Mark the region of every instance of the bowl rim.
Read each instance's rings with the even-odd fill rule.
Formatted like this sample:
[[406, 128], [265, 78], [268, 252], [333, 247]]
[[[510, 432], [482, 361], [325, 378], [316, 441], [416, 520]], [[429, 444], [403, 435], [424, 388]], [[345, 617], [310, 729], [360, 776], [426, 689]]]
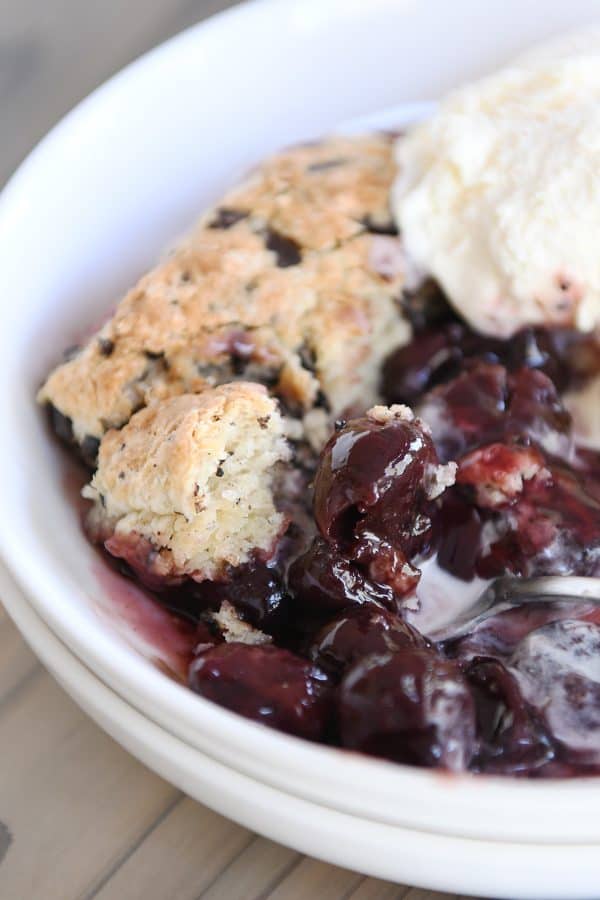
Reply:
[[[369, 780], [374, 795], [402, 797], [432, 808], [442, 800], [455, 803], [459, 790], [461, 801], [474, 810], [503, 808], [508, 816], [508, 808], [517, 804], [536, 816], [552, 810], [555, 816], [567, 816], [580, 809], [581, 800], [600, 795], [600, 777], [536, 781], [468, 774], [452, 775], [392, 763], [312, 743], [270, 730], [219, 707], [166, 678], [101, 630], [94, 634], [76, 608], [69, 607], [67, 616], [63, 600], [68, 583], [52, 566], [52, 555], [46, 550], [47, 565], [32, 566], [27, 551], [26, 536], [14, 531], [8, 516], [0, 517], [0, 551], [16, 581], [24, 588], [38, 614], [67, 646], [111, 687], [159, 724], [172, 723], [177, 734], [214, 758], [235, 758], [242, 746], [248, 761], [246, 770], [278, 787], [293, 783], [296, 796], [321, 797], [327, 786], [328, 806], [355, 811], [349, 787]], [[112, 94], [139, 80], [157, 66], [167, 64], [184, 49], [225, 35], [230, 23], [245, 23], [269, 7], [289, 11], [330, 2], [333, 9], [344, 9], [336, 0], [290, 0], [279, 6], [276, 0], [250, 0], [183, 31], [139, 58], [105, 82], [68, 113], [29, 154], [0, 194], [0, 236], [19, 212], [29, 179], [44, 166], [46, 154], [57, 149], [90, 118], [98, 105], [109, 103]], [[564, 842], [570, 839], [566, 833], [555, 834], [549, 841]], [[520, 840], [538, 841], [540, 836], [522, 833]], [[600, 841], [600, 822], [593, 830], [594, 840]], [[458, 833], [468, 836], [462, 826], [456, 826]], [[335, 785], [340, 799], [332, 800]], [[581, 840], [581, 834], [572, 837], [573, 844]]]

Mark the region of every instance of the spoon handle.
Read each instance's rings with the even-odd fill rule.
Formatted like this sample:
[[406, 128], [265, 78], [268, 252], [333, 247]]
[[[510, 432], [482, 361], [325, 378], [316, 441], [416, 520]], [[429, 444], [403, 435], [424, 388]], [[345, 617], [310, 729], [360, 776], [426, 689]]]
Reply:
[[496, 615], [524, 604], [545, 602], [552, 603], [567, 602], [585, 604], [600, 605], [600, 578], [572, 576], [545, 576], [526, 578], [508, 576], [496, 579], [486, 587], [474, 605], [463, 613], [459, 618], [431, 636], [435, 640], [440, 641], [462, 637], [471, 631], [490, 614]]
[[518, 600], [522, 602], [555, 599], [574, 600], [579, 601], [583, 600], [600, 602], [600, 578], [575, 576], [541, 576], [529, 578], [505, 577], [497, 579], [483, 592], [492, 591], [496, 600]]

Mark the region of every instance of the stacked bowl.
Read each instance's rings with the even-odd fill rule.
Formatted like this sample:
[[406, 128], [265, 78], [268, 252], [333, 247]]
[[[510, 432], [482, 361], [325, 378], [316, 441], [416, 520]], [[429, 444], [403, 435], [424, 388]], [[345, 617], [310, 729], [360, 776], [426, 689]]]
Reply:
[[139, 628], [136, 590], [106, 568], [84, 539], [63, 453], [51, 441], [34, 397], [42, 377], [66, 345], [100, 319], [120, 293], [244, 169], [274, 149], [333, 130], [398, 126], [422, 113], [423, 105], [463, 80], [490, 70], [534, 42], [593, 21], [598, 5], [592, 0], [546, 0], [542, 22], [537, 5], [511, 0], [454, 0], [254, 0], [182, 34], [127, 68], [70, 113], [32, 153], [7, 186], [0, 200], [0, 265], [4, 286], [0, 402], [4, 411], [0, 461], [2, 492], [0, 596], [28, 642], [77, 702], [132, 753], [199, 800], [251, 828], [312, 855], [377, 876], [439, 889], [488, 896], [535, 897], [598, 897], [600, 841], [600, 779], [547, 782], [446, 775], [388, 763], [304, 742], [253, 724], [194, 695], [163, 672], [169, 664], [162, 641]]

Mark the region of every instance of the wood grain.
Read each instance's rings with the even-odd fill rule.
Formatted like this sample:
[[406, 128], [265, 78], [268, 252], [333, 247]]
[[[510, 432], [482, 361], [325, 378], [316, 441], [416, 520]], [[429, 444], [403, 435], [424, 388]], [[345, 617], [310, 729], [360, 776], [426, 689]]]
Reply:
[[202, 900], [246, 900], [248, 896], [258, 897], [269, 896], [300, 862], [302, 857], [294, 851], [276, 844], [261, 837], [255, 836], [234, 861], [215, 880], [202, 895]]
[[65, 900], [83, 892], [100, 869], [107, 867], [152, 824], [176, 795], [175, 789], [141, 766], [88, 720], [39, 666], [5, 702], [0, 712], [0, 745], [2, 749], [2, 765], [0, 769], [0, 817], [12, 834], [13, 841], [0, 867], [0, 897], [43, 898], [47, 900]]
[[[396, 900], [441, 900], [442, 896], [404, 888], [311, 860], [251, 833], [188, 799], [130, 757], [87, 718], [40, 667], [0, 608], [0, 867], [0, 897], [6, 900], [198, 900]], [[0, 186], [39, 138], [80, 99], [118, 69], [156, 43], [200, 19], [235, 3], [219, 0], [111, 0], [90, 3], [71, 0], [0, 0], [0, 105], [2, 120], [0, 151]]]
[[244, 829], [185, 797], [150, 832], [141, 844], [125, 857], [118, 871], [97, 891], [92, 891], [87, 897], [102, 900], [127, 900], [139, 897], [167, 897], [171, 900], [195, 900], [248, 845], [253, 836]]
[[399, 885], [392, 884], [388, 882], [367, 878], [348, 896], [348, 900], [401, 900], [406, 896], [407, 888]]
[[308, 858], [303, 858], [300, 862], [274, 889], [268, 896], [274, 900], [305, 900], [309, 897], [319, 898], [319, 900], [338, 900], [345, 897], [360, 885], [362, 878], [359, 874]]

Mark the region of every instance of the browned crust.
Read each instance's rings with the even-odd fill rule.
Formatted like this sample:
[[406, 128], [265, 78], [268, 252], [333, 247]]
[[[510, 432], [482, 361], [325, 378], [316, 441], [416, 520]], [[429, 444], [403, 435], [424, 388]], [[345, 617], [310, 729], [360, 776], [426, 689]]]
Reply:
[[372, 404], [377, 398], [377, 374], [383, 355], [408, 338], [408, 329], [395, 308], [403, 280], [403, 272], [381, 275], [372, 266], [373, 247], [381, 237], [367, 230], [365, 223], [384, 228], [389, 221], [388, 194], [395, 173], [391, 140], [379, 137], [334, 138], [316, 145], [292, 149], [268, 160], [245, 184], [226, 195], [219, 206], [208, 213], [172, 256], [145, 276], [121, 301], [113, 318], [70, 360], [53, 371], [40, 392], [40, 400], [51, 404], [72, 421], [75, 438], [80, 442], [88, 435], [100, 438], [108, 428], [124, 425], [135, 410], [154, 400], [186, 392], [197, 392], [239, 376], [269, 384], [295, 414], [301, 415], [319, 403], [333, 416], [356, 403]]

